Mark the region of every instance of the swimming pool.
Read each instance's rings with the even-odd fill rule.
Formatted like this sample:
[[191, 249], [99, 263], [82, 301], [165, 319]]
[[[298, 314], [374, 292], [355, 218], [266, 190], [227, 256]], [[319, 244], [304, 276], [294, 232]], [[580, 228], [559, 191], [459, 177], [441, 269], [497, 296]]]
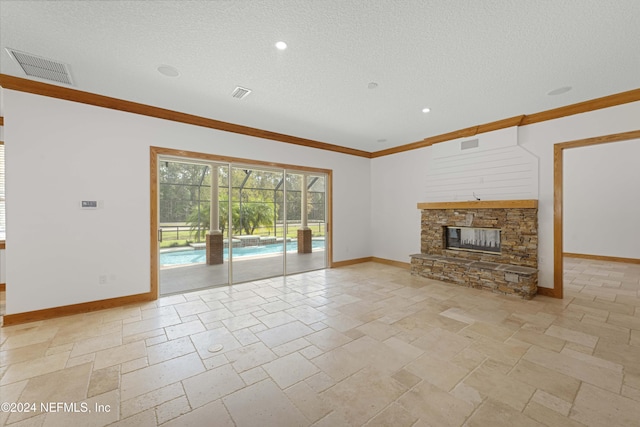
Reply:
[[[160, 266], [169, 266], [199, 263], [204, 263], [206, 256], [206, 249], [200, 249], [198, 250], [188, 250], [160, 253]], [[247, 257], [283, 253], [283, 243], [277, 243], [268, 245], [245, 247], [233, 248], [233, 257]], [[312, 240], [312, 249], [324, 249], [324, 240]], [[297, 252], [297, 241], [287, 242], [287, 252]], [[224, 260], [228, 259], [228, 249], [224, 248]]]

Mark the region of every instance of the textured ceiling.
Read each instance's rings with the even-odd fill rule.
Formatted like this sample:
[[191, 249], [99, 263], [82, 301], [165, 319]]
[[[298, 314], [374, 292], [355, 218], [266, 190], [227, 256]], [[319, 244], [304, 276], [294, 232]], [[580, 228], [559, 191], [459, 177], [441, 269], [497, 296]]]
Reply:
[[[430, 0], [110, 1], [0, 1], [0, 73], [27, 77], [3, 48], [7, 47], [69, 64], [76, 89], [285, 134], [368, 151], [378, 151], [455, 130], [523, 114], [529, 114], [629, 90], [640, 88], [640, 0], [484, 0], [480, 1]], [[172, 78], [161, 75], [156, 68], [164, 63], [179, 69], [180, 76]], [[252, 89], [252, 93], [241, 101], [230, 96], [237, 85]], [[566, 94], [548, 97], [547, 92], [565, 85], [574, 88]], [[289, 49], [279, 52], [273, 43], [286, 40]], [[424, 106], [432, 109], [427, 115], [420, 111]], [[379, 85], [369, 90], [370, 81]]]

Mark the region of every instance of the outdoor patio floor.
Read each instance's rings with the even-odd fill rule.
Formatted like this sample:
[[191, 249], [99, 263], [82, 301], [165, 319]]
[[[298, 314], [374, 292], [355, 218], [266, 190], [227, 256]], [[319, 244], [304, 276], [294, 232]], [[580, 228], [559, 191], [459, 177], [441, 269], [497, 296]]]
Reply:
[[[166, 295], [190, 291], [228, 284], [228, 264], [226, 260], [224, 264], [217, 265], [195, 264], [183, 266], [173, 266], [160, 269], [160, 295]], [[283, 257], [281, 253], [270, 256], [252, 257], [239, 257], [233, 259], [233, 283], [241, 283], [264, 278], [283, 276]], [[325, 250], [320, 250], [309, 254], [287, 253], [286, 266], [288, 275], [325, 268]]]

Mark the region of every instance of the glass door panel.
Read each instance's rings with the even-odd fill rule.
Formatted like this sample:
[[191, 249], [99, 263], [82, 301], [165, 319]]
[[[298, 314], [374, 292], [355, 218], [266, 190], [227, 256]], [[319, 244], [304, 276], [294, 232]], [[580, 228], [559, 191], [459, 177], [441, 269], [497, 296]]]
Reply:
[[284, 275], [284, 253], [282, 236], [278, 235], [280, 219], [279, 214], [281, 207], [278, 200], [282, 200], [281, 193], [285, 190], [282, 183], [284, 174], [281, 170], [260, 169], [253, 167], [238, 166], [234, 165], [231, 169], [231, 236], [232, 282], [237, 283]]
[[291, 171], [287, 171], [286, 178], [286, 205], [287, 219], [286, 223], [287, 229], [286, 234], [291, 240], [291, 244], [287, 247], [286, 258], [286, 274], [292, 274], [326, 268], [326, 257], [325, 244], [326, 228], [325, 175]]
[[[213, 219], [223, 218], [227, 211], [226, 205], [228, 198], [223, 191], [215, 191], [225, 184], [228, 167], [223, 165], [197, 163], [188, 161], [168, 160], [161, 160], [159, 166], [159, 228], [160, 248], [159, 263], [160, 267], [159, 282], [161, 295], [185, 292], [228, 283], [228, 268], [224, 261], [223, 244], [225, 228], [220, 229], [221, 223], [215, 228], [210, 227], [211, 221], [211, 207], [220, 214]], [[214, 174], [214, 187], [212, 190], [212, 170]]]

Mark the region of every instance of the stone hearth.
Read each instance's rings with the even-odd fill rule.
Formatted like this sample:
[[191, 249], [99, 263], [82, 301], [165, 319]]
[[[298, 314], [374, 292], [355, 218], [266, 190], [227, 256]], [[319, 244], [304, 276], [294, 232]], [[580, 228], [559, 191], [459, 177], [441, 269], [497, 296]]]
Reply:
[[[440, 203], [419, 203], [418, 208], [422, 210], [421, 227], [421, 253], [411, 256], [411, 270], [413, 274], [476, 288], [487, 289], [501, 294], [517, 295], [529, 299], [537, 293], [537, 200], [508, 200], [503, 201], [446, 202]], [[446, 248], [446, 227], [469, 227], [491, 229], [500, 229], [500, 253], [492, 253]]]

